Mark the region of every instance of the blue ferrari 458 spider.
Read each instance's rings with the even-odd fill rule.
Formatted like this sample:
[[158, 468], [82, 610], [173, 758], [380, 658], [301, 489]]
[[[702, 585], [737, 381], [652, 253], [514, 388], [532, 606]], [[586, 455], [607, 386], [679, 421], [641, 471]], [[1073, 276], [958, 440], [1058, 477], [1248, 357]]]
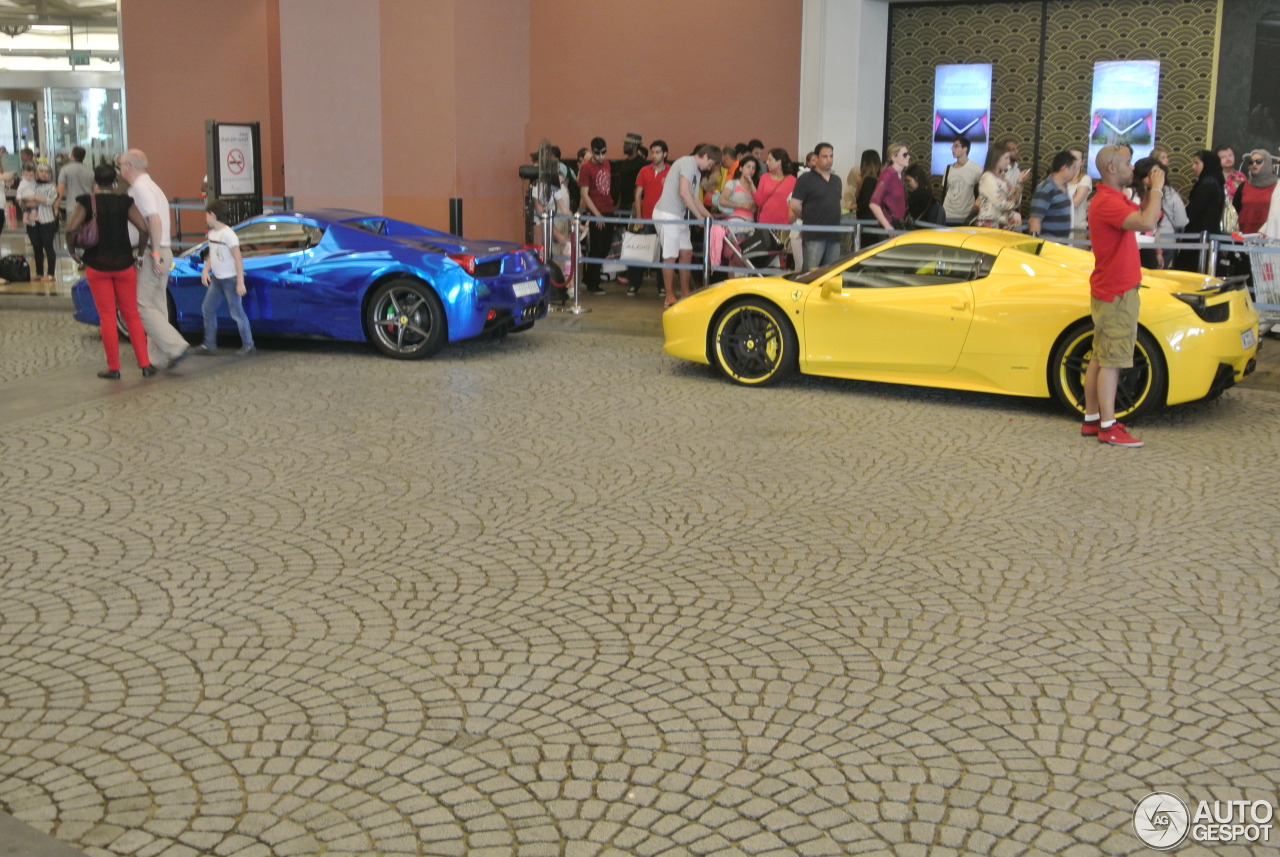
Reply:
[[[403, 359], [430, 357], [447, 342], [528, 329], [549, 310], [547, 269], [534, 249], [500, 241], [473, 241], [394, 219], [339, 209], [262, 215], [235, 226], [243, 258], [247, 291], [243, 303], [255, 334], [368, 341], [386, 356]], [[206, 245], [202, 243], [175, 259], [168, 286], [170, 319], [180, 331], [191, 333], [203, 331], [201, 306], [205, 293], [200, 277]], [[95, 325], [100, 321], [86, 282], [82, 279], [72, 288], [76, 320]], [[218, 313], [219, 331], [236, 331], [224, 302]]]

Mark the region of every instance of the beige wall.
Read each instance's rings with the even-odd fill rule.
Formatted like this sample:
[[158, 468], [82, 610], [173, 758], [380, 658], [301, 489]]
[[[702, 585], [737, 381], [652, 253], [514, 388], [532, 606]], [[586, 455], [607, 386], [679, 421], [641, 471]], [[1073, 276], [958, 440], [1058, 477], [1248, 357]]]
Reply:
[[351, 0], [341, 3], [317, 3], [312, 0], [279, 0], [282, 116], [287, 188], [298, 208], [335, 207], [378, 212], [382, 205], [382, 120], [381, 77], [376, 59], [381, 48], [377, 0]]
[[607, 138], [611, 157], [621, 157], [622, 138], [629, 132], [639, 133], [645, 141], [665, 139], [674, 155], [685, 155], [698, 143], [744, 142], [755, 136], [796, 156], [802, 15], [797, 0], [647, 0], [643, 3], [603, 2], [596, 0], [536, 0], [531, 5], [531, 127], [525, 142], [529, 152], [543, 136], [560, 146], [567, 159], [597, 135]]
[[[129, 144], [148, 154], [151, 174], [169, 197], [197, 197], [205, 171], [205, 120], [260, 122], [264, 194], [277, 195], [284, 191], [281, 125], [278, 0], [218, 0], [216, 21], [212, 15], [213, 6], [203, 0], [121, 0], [122, 52], [126, 86], [126, 118]], [[204, 218], [186, 218], [183, 224], [195, 228]]]
[[574, 0], [221, 0], [216, 28], [202, 0], [122, 0], [129, 138], [153, 159], [156, 178], [170, 195], [193, 195], [204, 172], [203, 121], [208, 118], [263, 122], [265, 190], [294, 195], [298, 206], [354, 206], [447, 229], [449, 198], [460, 196], [468, 235], [518, 240], [522, 237], [521, 184], [515, 171], [544, 136], [561, 146], [568, 156], [599, 133], [617, 158], [626, 132], [664, 138], [678, 155], [700, 142], [744, 141], [754, 136], [796, 154], [802, 17], [794, 0], [648, 0], [644, 5]]

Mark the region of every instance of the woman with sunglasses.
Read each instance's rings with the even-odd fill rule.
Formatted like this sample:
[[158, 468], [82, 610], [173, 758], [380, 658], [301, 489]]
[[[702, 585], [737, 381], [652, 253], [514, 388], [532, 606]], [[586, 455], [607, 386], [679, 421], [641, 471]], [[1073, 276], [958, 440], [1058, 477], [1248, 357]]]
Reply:
[[1278, 185], [1270, 153], [1262, 149], [1256, 149], [1245, 156], [1244, 164], [1247, 180], [1237, 188], [1232, 201], [1239, 216], [1239, 228], [1242, 233], [1256, 233], [1261, 231], [1271, 211], [1276, 205], [1273, 201]]

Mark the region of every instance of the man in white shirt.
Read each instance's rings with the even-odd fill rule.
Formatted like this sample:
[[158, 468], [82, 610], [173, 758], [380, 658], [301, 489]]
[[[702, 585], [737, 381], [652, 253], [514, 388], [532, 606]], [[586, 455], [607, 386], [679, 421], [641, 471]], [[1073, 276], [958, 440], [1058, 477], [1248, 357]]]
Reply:
[[[118, 157], [117, 163], [121, 176], [130, 183], [129, 193], [140, 213], [147, 221], [149, 230], [148, 247], [149, 255], [140, 262], [137, 280], [137, 295], [139, 311], [148, 340], [148, 345], [153, 364], [158, 353], [167, 359], [167, 368], [172, 369], [188, 355], [190, 345], [168, 321], [167, 282], [173, 259], [170, 243], [170, 211], [168, 202], [163, 192], [149, 175], [147, 158], [141, 150], [132, 149]], [[137, 232], [130, 226], [131, 240], [136, 243]]]
[[947, 167], [944, 176], [943, 187], [944, 197], [943, 204], [948, 223], [963, 223], [973, 216], [978, 207], [977, 187], [983, 171], [982, 166], [968, 158], [972, 143], [962, 135], [953, 142], [951, 149], [956, 161]]

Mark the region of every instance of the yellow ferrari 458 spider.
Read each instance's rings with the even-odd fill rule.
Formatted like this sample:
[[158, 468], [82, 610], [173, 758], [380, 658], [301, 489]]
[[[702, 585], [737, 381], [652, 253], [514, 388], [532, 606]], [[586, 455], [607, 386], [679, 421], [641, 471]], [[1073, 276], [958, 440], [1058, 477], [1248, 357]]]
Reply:
[[[829, 266], [794, 275], [734, 278], [683, 299], [664, 313], [665, 352], [677, 358], [714, 365], [733, 381], [757, 387], [773, 383], [798, 370], [807, 374], [1058, 399], [1066, 406], [1083, 413], [1083, 380], [1093, 344], [1088, 280], [1095, 258], [1087, 251], [1007, 231], [965, 228], [911, 231]], [[1191, 274], [1144, 269], [1134, 367], [1122, 372], [1116, 406], [1117, 416], [1132, 418], [1152, 408], [1215, 396], [1255, 369], [1259, 317], [1243, 284]]]

